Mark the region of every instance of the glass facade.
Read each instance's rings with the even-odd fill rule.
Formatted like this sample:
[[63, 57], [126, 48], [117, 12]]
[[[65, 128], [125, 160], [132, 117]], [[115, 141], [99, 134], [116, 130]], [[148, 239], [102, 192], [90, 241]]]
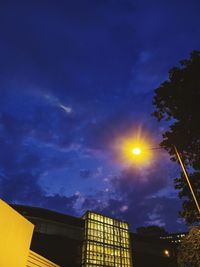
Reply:
[[92, 212], [88, 211], [83, 217], [85, 220], [85, 226], [84, 239], [82, 253], [82, 267], [104, 267], [108, 266], [119, 267], [132, 267], [131, 257], [130, 240], [129, 241], [128, 223], [124, 222], [118, 220], [103, 216], [99, 214]]

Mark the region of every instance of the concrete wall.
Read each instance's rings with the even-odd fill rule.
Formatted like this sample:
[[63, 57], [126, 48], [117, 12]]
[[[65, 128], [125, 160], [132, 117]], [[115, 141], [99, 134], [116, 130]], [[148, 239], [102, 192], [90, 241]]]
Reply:
[[31, 223], [2, 200], [0, 198], [0, 267], [25, 267], [27, 262], [27, 256], [28, 258], [30, 244], [31, 242], [34, 225]]
[[29, 267], [59, 267], [59, 266], [50, 261], [36, 253], [30, 250], [29, 252], [27, 264], [26, 266]]

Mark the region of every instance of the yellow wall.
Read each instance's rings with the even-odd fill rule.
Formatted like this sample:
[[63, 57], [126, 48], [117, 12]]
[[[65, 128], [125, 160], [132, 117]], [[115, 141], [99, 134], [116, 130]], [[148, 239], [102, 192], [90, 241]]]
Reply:
[[30, 250], [29, 253], [27, 264], [27, 267], [59, 267], [59, 266], [50, 261], [36, 253]]
[[30, 244], [31, 242], [34, 225], [18, 213], [6, 203], [0, 199], [0, 267], [25, 267], [27, 262], [27, 256], [28, 258]]

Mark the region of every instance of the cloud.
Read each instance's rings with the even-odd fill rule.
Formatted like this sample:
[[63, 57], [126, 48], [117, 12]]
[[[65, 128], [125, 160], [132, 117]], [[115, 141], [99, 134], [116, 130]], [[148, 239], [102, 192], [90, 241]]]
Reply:
[[[34, 136], [33, 132], [34, 124], [34, 118], [31, 126], [31, 121], [21, 117], [21, 120], [8, 113], [3, 112], [0, 116], [0, 142], [1, 146], [0, 157], [0, 171], [1, 169], [0, 182], [1, 186], [0, 193], [0, 197], [9, 202], [43, 207], [57, 210], [61, 212], [72, 214], [76, 214], [76, 210], [75, 207], [78, 196], [74, 194], [69, 196], [58, 194], [49, 194], [45, 191], [44, 187], [39, 184], [39, 181], [42, 174], [46, 173], [46, 175], [54, 169], [58, 169], [69, 164], [71, 165], [70, 159], [66, 153], [52, 148], [43, 146], [43, 143], [38, 142], [37, 138], [30, 138], [30, 136]], [[44, 137], [42, 140], [49, 143], [49, 138]]]
[[72, 108], [70, 107], [65, 106], [61, 104], [58, 106], [60, 107], [67, 113], [71, 113], [72, 112]]
[[181, 202], [174, 198], [173, 199], [165, 197], [149, 198], [148, 200], [142, 197], [142, 195], [140, 199], [136, 199], [133, 195], [129, 195], [126, 199], [113, 197], [112, 195], [108, 198], [101, 198], [101, 201], [97, 196], [99, 194], [91, 196], [86, 196], [83, 202], [81, 207], [81, 211], [85, 211], [87, 209], [102, 213], [102, 214], [124, 220], [128, 222], [130, 227], [131, 231], [135, 231], [139, 227], [141, 226], [156, 225], [165, 227], [168, 232], [174, 232], [176, 228], [178, 232], [179, 231], [187, 231], [187, 227], [185, 226], [183, 221], [177, 221], [178, 211], [181, 206]]
[[[66, 212], [73, 213], [77, 210], [93, 208], [111, 215], [131, 221], [133, 227], [155, 220], [159, 223], [166, 223], [166, 227], [177, 228], [175, 224], [179, 202], [167, 192], [163, 193], [165, 188], [169, 185], [166, 177], [174, 177], [168, 171], [170, 167], [163, 157], [151, 169], [138, 171], [132, 168], [120, 171], [121, 167], [115, 160], [113, 142], [120, 136], [132, 133], [138, 125], [142, 125], [155, 136], [154, 143], [159, 143], [161, 136], [156, 122], [151, 118], [153, 89], [166, 77], [168, 69], [180, 59], [187, 57], [190, 51], [199, 47], [199, 1], [185, 2], [181, 6], [175, 1], [158, 2], [122, 0], [111, 1], [76, 0], [70, 1], [48, 1], [48, 9], [46, 2], [24, 1], [20, 7], [16, 1], [1, 4], [0, 15], [2, 25], [0, 51], [1, 62], [0, 67], [0, 155], [1, 195], [9, 201], [16, 201], [58, 209], [64, 208]], [[54, 171], [61, 176], [57, 180], [53, 178], [58, 187], [67, 188], [63, 193], [51, 195], [54, 188], [49, 184], [50, 189], [47, 193], [39, 182], [43, 173], [49, 174]], [[95, 185], [91, 186], [92, 179], [81, 180], [80, 175], [86, 178], [95, 177]], [[70, 188], [71, 183], [76, 174], [78, 184]], [[68, 190], [81, 191], [80, 196], [75, 193], [67, 194]], [[115, 174], [110, 178], [110, 168], [115, 168]], [[163, 208], [155, 212], [158, 202]], [[69, 173], [58, 171], [67, 168]], [[191, 15], [190, 19], [184, 19]], [[89, 159], [93, 162], [88, 164]]]
[[67, 113], [70, 114], [72, 112], [72, 108], [68, 106], [62, 104], [59, 99], [52, 94], [44, 93], [39, 91], [38, 94], [42, 96], [44, 96], [44, 97], [48, 102], [50, 105], [59, 107]]
[[[182, 225], [177, 222], [178, 212], [181, 206], [181, 201], [174, 195], [172, 196], [167, 194], [160, 194], [168, 185], [173, 178], [175, 172], [172, 163], [166, 160], [166, 155], [161, 153], [159, 161], [155, 161], [153, 165], [145, 170], [138, 169], [133, 167], [124, 170], [118, 175], [113, 175], [106, 179], [106, 190], [99, 192], [94, 192], [93, 195], [85, 196], [85, 201], [83, 202], [82, 209], [90, 209], [95, 210], [109, 216], [120, 218], [129, 222], [132, 230], [134, 230], [142, 224], [145, 226], [154, 224], [156, 225], [163, 226], [169, 231], [174, 231], [173, 229], [177, 228], [181, 231], [186, 230], [183, 223]], [[99, 198], [102, 202], [97, 202]], [[165, 170], [165, 176], [163, 173]]]
[[128, 206], [127, 205], [123, 205], [122, 207], [121, 205], [120, 211], [123, 212], [124, 212], [128, 210]]
[[[80, 0], [73, 3], [65, 2], [58, 4], [49, 3], [47, 9], [44, 3], [39, 5], [32, 0], [29, 6], [25, 3], [19, 8], [13, 0], [13, 6], [17, 12], [13, 13], [9, 5], [5, 4], [1, 10], [1, 17], [5, 26], [2, 30], [2, 36], [1, 51], [3, 51], [2, 59], [6, 73], [20, 81], [35, 84], [41, 88], [49, 88], [49, 92], [62, 97], [66, 92], [69, 98], [77, 94], [77, 99], [93, 99], [97, 94], [101, 95], [102, 88], [108, 88], [104, 91], [108, 96], [116, 87], [120, 90], [124, 89], [124, 83], [127, 83], [130, 73], [132, 62], [136, 53], [134, 49], [137, 45], [134, 39], [134, 25], [130, 24], [129, 19], [134, 11], [134, 7], [130, 1], [106, 2], [103, 3], [99, 2], [85, 1], [84, 6]], [[12, 35], [12, 41], [6, 37]], [[33, 14], [30, 16], [26, 15], [29, 13]]]
[[[115, 176], [111, 179], [111, 183], [113, 187], [123, 195], [131, 195], [137, 198], [141, 196], [146, 197], [157, 192], [166, 186], [168, 182], [167, 175], [163, 175], [163, 169], [165, 169], [167, 165], [167, 163], [165, 164], [160, 161], [156, 161], [152, 163], [152, 165], [143, 169], [132, 166], [128, 168], [123, 170], [119, 176]], [[169, 168], [173, 168], [173, 167], [168, 161]]]
[[92, 172], [90, 170], [82, 169], [80, 171], [80, 176], [85, 179], [86, 178], [90, 178], [92, 176]]
[[149, 225], [157, 225], [161, 227], [167, 226], [166, 225], [166, 224], [163, 220], [163, 219], [160, 214], [163, 209], [162, 205], [158, 204], [146, 215], [148, 216], [148, 220], [145, 222], [144, 223], [144, 224]]
[[[0, 195], [7, 201], [44, 207], [71, 214], [79, 214], [88, 209], [95, 210], [111, 216], [129, 221], [134, 229], [143, 223], [147, 225], [152, 223], [165, 224], [167, 228], [172, 230], [177, 227], [177, 212], [180, 206], [175, 199], [162, 198], [158, 196], [154, 198], [151, 197], [157, 194], [161, 190], [167, 186], [166, 174], [166, 169], [170, 172], [170, 165], [166, 158], [161, 157], [159, 162], [155, 162], [148, 171], [135, 168], [124, 169], [120, 174], [111, 176], [105, 176], [108, 192], [95, 192], [90, 196], [82, 193], [81, 197], [76, 194], [66, 195], [56, 193], [51, 195], [45, 191], [39, 181], [42, 173], [47, 170], [50, 171], [54, 168], [59, 168], [63, 166], [72, 166], [75, 162], [65, 153], [75, 153], [83, 148], [79, 145], [75, 145], [73, 135], [68, 134], [68, 127], [62, 129], [62, 123], [66, 120], [57, 113], [55, 117], [50, 113], [50, 117], [45, 115], [45, 110], [41, 109], [37, 116], [37, 121], [33, 115], [32, 125], [30, 119], [20, 120], [13, 116], [7, 113], [2, 113], [0, 122], [1, 124], [1, 139], [2, 149], [0, 154], [2, 171], [1, 182], [1, 190]], [[80, 174], [86, 177], [97, 177], [102, 175], [102, 166], [95, 169], [86, 169]], [[98, 156], [103, 154], [96, 152], [100, 150], [86, 148], [86, 151], [94, 151], [89, 155]], [[165, 209], [153, 212], [159, 202]], [[67, 133], [65, 137], [68, 142], [63, 143], [62, 134]], [[165, 169], [165, 175], [162, 174]], [[169, 206], [172, 205], [173, 209]], [[55, 148], [61, 148], [61, 150]]]
[[95, 170], [83, 169], [80, 170], [80, 176], [83, 178], [96, 178], [102, 175], [102, 167], [97, 167]]
[[25, 204], [33, 206], [42, 207], [44, 208], [56, 210], [60, 212], [76, 215], [75, 207], [78, 196], [76, 195], [70, 196], [68, 197], [57, 194], [49, 196], [38, 184], [38, 176], [35, 176], [29, 172], [17, 174], [15, 175], [13, 174], [3, 178], [0, 178], [1, 184], [0, 196], [6, 201], [10, 203]]

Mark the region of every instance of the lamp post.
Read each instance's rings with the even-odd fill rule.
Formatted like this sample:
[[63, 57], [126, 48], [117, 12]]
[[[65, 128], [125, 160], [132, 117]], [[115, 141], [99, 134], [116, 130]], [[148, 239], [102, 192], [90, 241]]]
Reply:
[[175, 145], [174, 148], [175, 152], [180, 164], [184, 174], [189, 187], [195, 203], [198, 211], [200, 214], [200, 207], [196, 196], [193, 189], [191, 184], [189, 178], [187, 171], [185, 167], [178, 151]]
[[[197, 209], [200, 215], [200, 206], [198, 202], [197, 198], [195, 194], [191, 184], [189, 178], [187, 171], [185, 167], [178, 151], [178, 150], [174, 144], [173, 148], [174, 146], [175, 153], [181, 166], [183, 172], [185, 177], [190, 190], [194, 201], [196, 205]], [[142, 152], [142, 150], [138, 147], [136, 147], [132, 149], [132, 154], [137, 155], [141, 154]], [[150, 150], [162, 149], [159, 147], [153, 147], [155, 148], [150, 148]]]

